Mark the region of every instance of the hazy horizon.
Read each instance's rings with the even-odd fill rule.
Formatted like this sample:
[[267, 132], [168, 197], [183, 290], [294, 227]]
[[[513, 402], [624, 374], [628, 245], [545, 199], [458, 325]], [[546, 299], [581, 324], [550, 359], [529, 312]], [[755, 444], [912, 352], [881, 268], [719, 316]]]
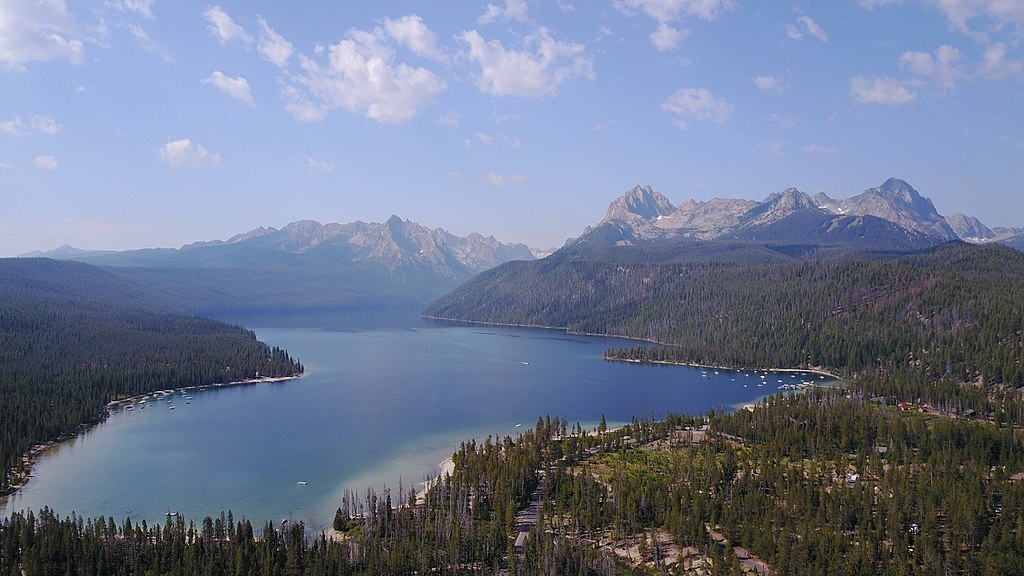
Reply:
[[965, 213], [993, 226], [1024, 226], [1024, 42], [1024, 9], [994, 0], [862, 0], [838, 4], [749, 5], [731, 0], [506, 0], [448, 3], [305, 3], [299, 7], [269, 2], [173, 3], [154, 0], [93, 0], [84, 2], [0, 0], [0, 187], [6, 207], [0, 218], [0, 258], [67, 245], [88, 250], [170, 248], [306, 219], [323, 223], [382, 222], [391, 215], [462, 236], [475, 232], [539, 249], [556, 248], [602, 218], [608, 203], [635, 185], [650, 185], [675, 203], [719, 197], [759, 200], [788, 187], [845, 199], [897, 176], [931, 199], [941, 214]]

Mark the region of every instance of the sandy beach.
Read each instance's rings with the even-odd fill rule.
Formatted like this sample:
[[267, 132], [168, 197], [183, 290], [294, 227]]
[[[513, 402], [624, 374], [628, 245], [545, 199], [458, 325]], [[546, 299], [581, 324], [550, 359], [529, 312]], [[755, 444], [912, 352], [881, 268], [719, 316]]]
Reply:
[[449, 457], [441, 461], [438, 465], [438, 475], [421, 483], [421, 488], [417, 495], [417, 504], [421, 504], [425, 502], [426, 494], [435, 484], [446, 476], [450, 476], [454, 473], [455, 467], [453, 460]]

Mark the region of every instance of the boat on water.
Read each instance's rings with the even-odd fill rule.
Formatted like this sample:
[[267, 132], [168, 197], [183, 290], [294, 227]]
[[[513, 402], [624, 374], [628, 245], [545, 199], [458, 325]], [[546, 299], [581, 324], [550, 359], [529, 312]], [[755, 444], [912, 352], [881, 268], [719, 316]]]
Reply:
[[305, 486], [309, 483], [306, 481], [299, 481], [298, 480], [297, 485], [301, 486]]

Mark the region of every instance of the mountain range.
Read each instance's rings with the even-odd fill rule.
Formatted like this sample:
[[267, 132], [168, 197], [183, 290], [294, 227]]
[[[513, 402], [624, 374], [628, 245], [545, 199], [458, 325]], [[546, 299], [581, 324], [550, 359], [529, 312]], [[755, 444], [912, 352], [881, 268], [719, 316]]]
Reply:
[[109, 266], [180, 267], [216, 268], [237, 266], [241, 263], [252, 265], [283, 263], [292, 260], [318, 261], [323, 264], [339, 264], [374, 263], [394, 271], [407, 266], [431, 270], [443, 277], [461, 277], [474, 274], [512, 259], [533, 259], [530, 248], [522, 244], [504, 244], [493, 238], [474, 233], [461, 238], [442, 229], [430, 229], [393, 215], [385, 223], [366, 223], [359, 221], [346, 224], [323, 224], [310, 220], [293, 222], [282, 228], [261, 227], [233, 236], [227, 240], [199, 241], [174, 249], [149, 249], [122, 251], [86, 251], [64, 246], [52, 251], [31, 253], [23, 256], [73, 260]]
[[322, 224], [310, 220], [294, 222], [280, 229], [262, 227], [222, 240], [196, 242], [173, 250], [164, 248], [122, 251], [83, 251], [68, 247], [24, 256], [78, 261], [98, 266], [125, 280], [164, 294], [178, 302], [172, 309], [186, 313], [205, 313], [243, 309], [387, 305], [419, 305], [438, 297], [478, 273], [512, 259], [532, 260], [533, 254], [524, 244], [505, 244], [476, 233], [461, 237], [393, 216], [383, 223]]
[[[208, 313], [259, 308], [295, 308], [427, 304], [480, 273], [512, 260], [533, 260], [537, 256], [524, 244], [506, 244], [476, 233], [461, 237], [393, 216], [382, 223], [321, 224], [310, 220], [294, 222], [280, 229], [261, 227], [221, 240], [195, 242], [181, 247], [122, 251], [84, 251], [65, 246], [52, 251], [26, 255], [89, 263], [174, 303], [171, 308], [182, 313]], [[1024, 250], [1024, 228], [989, 228], [975, 218], [959, 214], [943, 217], [929, 200], [903, 180], [893, 178], [848, 199], [834, 199], [822, 193], [811, 196], [793, 187], [770, 195], [762, 201], [720, 198], [674, 204], [649, 186], [636, 186], [611, 203], [603, 219], [551, 255], [553, 260], [629, 259], [633, 261], [724, 261], [777, 262], [791, 259], [862, 254], [881, 256], [914, 252], [956, 240], [979, 244], [999, 242]], [[626, 253], [607, 252], [623, 245], [640, 249]]]
[[1024, 228], [990, 229], [975, 218], [959, 214], [945, 217], [938, 213], [932, 202], [903, 180], [891, 178], [880, 185], [850, 198], [837, 200], [823, 194], [809, 195], [795, 188], [771, 194], [762, 201], [717, 198], [707, 201], [692, 200], [676, 206], [649, 186], [636, 186], [611, 203], [603, 220], [570, 242], [568, 246], [634, 245], [686, 239], [829, 245], [854, 245], [867, 249], [914, 250], [958, 239], [973, 243], [1002, 242], [1021, 249], [1024, 244]]

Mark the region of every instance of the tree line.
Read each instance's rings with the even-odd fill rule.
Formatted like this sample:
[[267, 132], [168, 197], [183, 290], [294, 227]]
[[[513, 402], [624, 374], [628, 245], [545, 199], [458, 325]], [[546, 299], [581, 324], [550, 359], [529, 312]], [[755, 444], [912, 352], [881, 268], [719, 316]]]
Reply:
[[81, 428], [103, 419], [108, 402], [160, 390], [231, 382], [258, 377], [290, 376], [302, 373], [302, 365], [281, 349], [258, 342], [253, 331], [211, 320], [176, 315], [145, 308], [156, 306], [150, 299], [107, 279], [101, 272], [94, 273], [83, 265], [43, 264], [55, 268], [56, 273], [32, 267], [28, 275], [4, 265], [4, 282], [0, 282], [0, 495], [14, 489], [27, 472], [28, 463], [22, 458], [34, 445], [74, 435]]
[[1024, 254], [1007, 247], [952, 243], [921, 253], [873, 259], [853, 257], [806, 259], [767, 263], [744, 261], [649, 261], [630, 248], [600, 252], [602, 259], [572, 258], [510, 263], [481, 275], [427, 308], [426, 314], [440, 318], [559, 327], [574, 332], [623, 336], [661, 343], [666, 348], [639, 347], [609, 350], [609, 357], [753, 368], [823, 368], [849, 378], [866, 378], [875, 394], [902, 400], [940, 403], [952, 410], [982, 414], [998, 411], [1016, 422], [1024, 422], [1024, 405], [1019, 391], [1024, 382]]
[[[705, 561], [711, 574], [739, 574], [735, 549], [743, 547], [780, 574], [1007, 574], [1024, 572], [1024, 435], [1019, 428], [897, 410], [868, 401], [858, 394], [815, 391], [774, 397], [755, 409], [695, 417], [671, 415], [662, 420], [638, 419], [615, 431], [585, 430], [560, 418], [544, 418], [520, 436], [464, 442], [454, 454], [454, 474], [438, 479], [424, 495], [413, 490], [346, 492], [337, 509], [334, 533], [310, 534], [301, 523], [279, 526], [235, 520], [230, 512], [196, 522], [174, 517], [159, 525], [58, 516], [49, 510], [14, 514], [0, 523], [0, 573], [213, 574], [612, 574], [625, 569], [667, 573], [680, 570], [680, 560], [665, 549], [665, 541]], [[540, 486], [544, 495], [538, 521], [521, 549], [514, 547], [515, 514]], [[621, 553], [625, 541], [635, 544], [627, 559]]]

